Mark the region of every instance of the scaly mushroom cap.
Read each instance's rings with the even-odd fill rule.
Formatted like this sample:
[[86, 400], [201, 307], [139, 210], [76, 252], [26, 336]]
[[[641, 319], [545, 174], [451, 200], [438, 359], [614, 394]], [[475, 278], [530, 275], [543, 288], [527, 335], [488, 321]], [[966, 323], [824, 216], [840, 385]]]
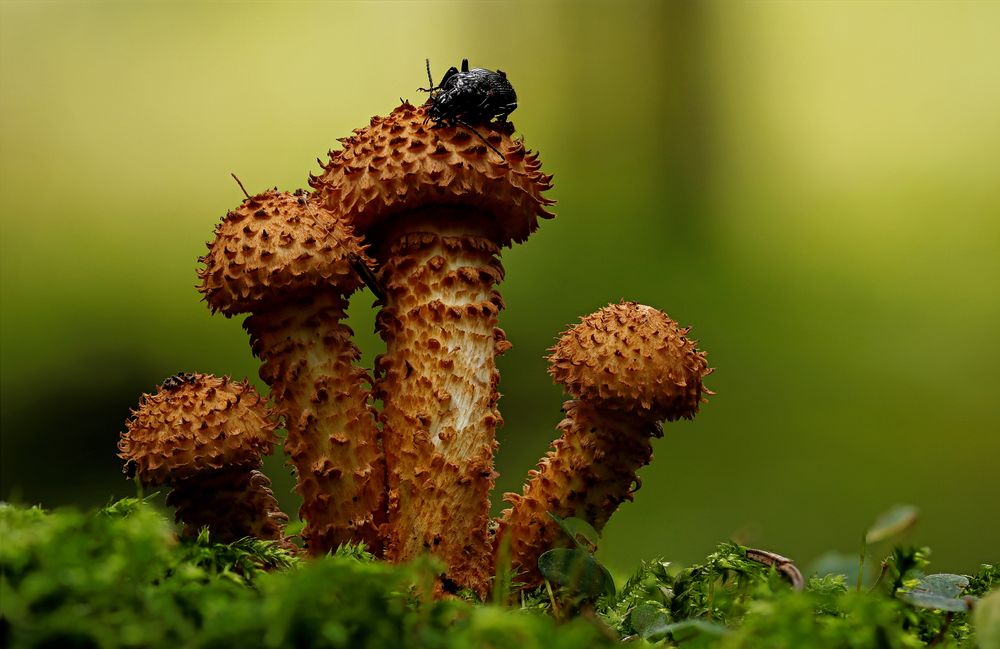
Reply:
[[361, 241], [346, 223], [319, 206], [302, 190], [291, 193], [271, 189], [247, 199], [236, 209], [228, 212], [216, 228], [214, 241], [208, 244], [209, 252], [198, 260], [206, 265], [198, 272], [201, 282], [198, 288], [214, 312], [220, 311], [227, 316], [256, 310], [277, 302], [285, 302], [323, 285], [334, 285], [345, 295], [349, 295], [362, 283], [351, 263], [351, 255], [370, 265]]
[[268, 408], [256, 390], [245, 381], [239, 382], [204, 374], [183, 373], [168, 378], [154, 395], [144, 394], [137, 409], [126, 423], [127, 429], [122, 435], [118, 445], [120, 458], [126, 460], [126, 474], [134, 470], [144, 484], [157, 485], [183, 479], [205, 470], [244, 465], [250, 469], [259, 467], [262, 454], [270, 454], [277, 439]]
[[353, 136], [340, 139], [345, 149], [330, 153], [330, 159], [319, 176], [310, 176], [310, 185], [316, 190], [315, 197], [328, 209], [349, 219], [358, 234], [364, 234], [395, 214], [429, 206], [467, 207], [489, 215], [497, 241], [501, 246], [524, 241], [538, 226], [538, 218], [553, 218], [544, 207], [555, 203], [540, 194], [551, 187], [551, 176], [541, 172], [537, 154], [526, 150], [522, 142], [511, 139], [514, 127], [509, 123], [476, 125], [476, 129], [505, 155], [503, 161], [466, 127], [436, 127], [427, 122], [427, 108], [404, 103], [386, 117], [373, 116], [369, 127], [355, 130]]
[[710, 373], [705, 352], [697, 351], [695, 343], [686, 338], [689, 329], [683, 328], [661, 311], [648, 306], [623, 301], [603, 308], [583, 318], [579, 324], [568, 330], [551, 350], [549, 374], [577, 399], [601, 403], [612, 410], [647, 411], [657, 419], [691, 418], [698, 410], [704, 389], [701, 380]]

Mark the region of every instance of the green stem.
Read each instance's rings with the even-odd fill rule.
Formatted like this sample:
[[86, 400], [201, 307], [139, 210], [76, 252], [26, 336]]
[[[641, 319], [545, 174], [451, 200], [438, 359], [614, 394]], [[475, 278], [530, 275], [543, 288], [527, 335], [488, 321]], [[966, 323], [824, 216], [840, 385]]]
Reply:
[[863, 534], [861, 549], [859, 559], [859, 566], [857, 580], [856, 591], [860, 593], [862, 588], [863, 574], [864, 563], [867, 550], [867, 536]]

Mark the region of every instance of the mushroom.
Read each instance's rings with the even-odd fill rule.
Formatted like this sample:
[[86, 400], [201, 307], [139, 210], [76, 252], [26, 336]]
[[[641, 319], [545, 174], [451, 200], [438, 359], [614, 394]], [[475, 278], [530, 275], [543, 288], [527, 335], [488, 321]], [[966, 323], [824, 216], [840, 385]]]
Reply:
[[538, 227], [538, 219], [554, 216], [544, 209], [553, 202], [540, 194], [551, 186], [551, 176], [541, 173], [539, 158], [510, 136], [514, 127], [508, 123], [481, 125], [488, 142], [504, 152], [502, 161], [464, 127], [428, 127], [426, 106], [418, 108], [405, 102], [386, 117], [373, 117], [369, 126], [344, 139], [319, 176], [309, 178], [317, 200], [346, 221], [370, 243], [385, 294], [375, 327], [386, 343], [386, 352], [376, 360], [375, 396], [385, 403], [380, 415], [388, 473], [389, 501], [386, 556], [399, 562], [429, 551], [445, 561], [446, 574], [442, 585], [451, 590], [466, 586], [484, 596], [490, 579], [489, 494], [496, 476], [494, 470], [495, 430], [502, 420], [496, 406], [499, 396], [495, 356], [511, 347], [497, 321], [504, 302], [493, 286], [504, 278], [498, 255], [501, 247], [524, 241]]
[[297, 490], [304, 500], [299, 513], [306, 523], [302, 534], [310, 554], [320, 555], [348, 542], [364, 542], [371, 553], [381, 553], [380, 527], [385, 517], [385, 471], [374, 415], [369, 405], [371, 379], [365, 370], [355, 364], [361, 354], [352, 341], [353, 331], [343, 323], [348, 296], [362, 283], [352, 265], [358, 259], [367, 264], [363, 246], [347, 225], [311, 201], [305, 192], [287, 193], [272, 189], [248, 198], [236, 209], [229, 212], [217, 227], [200, 273], [200, 289], [213, 312], [219, 311], [228, 317], [241, 313], [253, 313], [244, 322], [255, 355], [263, 361], [259, 375], [270, 387], [270, 396], [288, 431], [284, 447], [297, 472]]
[[652, 459], [651, 438], [663, 436], [660, 421], [694, 417], [707, 390], [701, 380], [710, 373], [705, 352], [698, 352], [695, 342], [686, 338], [688, 331], [657, 309], [632, 302], [621, 302], [598, 310], [564, 333], [549, 355], [551, 376], [575, 398], [564, 404], [565, 417], [558, 427], [562, 434], [529, 477], [522, 494], [506, 493], [503, 500], [513, 505], [498, 517], [497, 550], [505, 537], [509, 538], [509, 553], [514, 568], [522, 572], [520, 578], [528, 588], [542, 582], [536, 564], [540, 555], [557, 544], [560, 534], [557, 523], [547, 514], [584, 519], [600, 532], [621, 502], [630, 501], [641, 484], [635, 473]]
[[166, 379], [155, 394], [144, 394], [129, 420], [118, 444], [120, 458], [126, 460], [125, 473], [150, 486], [168, 484], [174, 488], [165, 502], [177, 508], [176, 520], [184, 524], [183, 536], [194, 537], [206, 525], [215, 540], [227, 543], [246, 537], [278, 541], [287, 548], [295, 548], [284, 536], [284, 525], [289, 519], [279, 508], [267, 477], [260, 472], [261, 456], [272, 452], [276, 437], [270, 411], [256, 390], [247, 383], [205, 374], [181, 373]]

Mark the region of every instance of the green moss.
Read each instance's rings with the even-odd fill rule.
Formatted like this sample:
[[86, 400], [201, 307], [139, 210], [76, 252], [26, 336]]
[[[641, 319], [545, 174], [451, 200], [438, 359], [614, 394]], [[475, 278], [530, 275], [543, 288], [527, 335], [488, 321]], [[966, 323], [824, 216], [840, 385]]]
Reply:
[[206, 532], [193, 540], [177, 542], [168, 521], [142, 500], [126, 499], [90, 515], [67, 509], [50, 513], [35, 509], [0, 505], [0, 645], [14, 647], [100, 648], [353, 647], [542, 649], [616, 646], [625, 638], [634, 646], [717, 647], [721, 649], [768, 647], [975, 647], [974, 634], [964, 597], [981, 597], [1000, 586], [1000, 570], [986, 564], [973, 576], [927, 575], [928, 561], [925, 549], [898, 548], [887, 558], [880, 582], [855, 591], [842, 574], [811, 578], [805, 591], [797, 592], [771, 568], [747, 559], [743, 547], [725, 542], [702, 563], [679, 571], [665, 561], [647, 561], [613, 594], [591, 595], [563, 586], [522, 594], [517, 608], [429, 598], [437, 568], [431, 560], [395, 567], [374, 560], [362, 547], [345, 547], [323, 559], [302, 561], [268, 542], [245, 539], [231, 545], [213, 543]]

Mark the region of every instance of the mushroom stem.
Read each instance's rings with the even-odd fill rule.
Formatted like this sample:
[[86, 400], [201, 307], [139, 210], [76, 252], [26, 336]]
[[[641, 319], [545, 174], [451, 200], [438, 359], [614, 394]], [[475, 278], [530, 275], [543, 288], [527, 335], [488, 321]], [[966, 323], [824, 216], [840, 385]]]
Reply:
[[379, 556], [383, 547], [379, 528], [385, 518], [385, 468], [379, 447], [377, 426], [368, 404], [371, 380], [366, 371], [354, 364], [361, 354], [352, 341], [353, 331], [343, 323], [347, 300], [334, 288], [300, 300], [257, 313], [245, 320], [254, 354], [263, 361], [259, 375], [270, 387], [275, 408], [283, 417], [288, 433], [284, 447], [298, 474], [296, 489], [303, 499], [300, 515], [306, 522], [303, 534], [310, 555], [321, 555], [345, 543], [364, 541], [369, 551]]
[[560, 544], [562, 533], [549, 512], [562, 518], [573, 517], [584, 519], [600, 532], [622, 502], [631, 501], [640, 484], [635, 472], [650, 462], [652, 455], [651, 438], [662, 436], [662, 428], [657, 420], [631, 413], [602, 409], [597, 404], [571, 400], [564, 403], [565, 418], [557, 425], [562, 435], [552, 443], [551, 449], [539, 463], [537, 470], [531, 470], [522, 494], [506, 493], [503, 499], [513, 506], [503, 511], [499, 519], [498, 540], [510, 535], [510, 555], [512, 564], [520, 573], [517, 579], [530, 588], [543, 582], [537, 567], [538, 556]]
[[[230, 543], [245, 537], [279, 541], [287, 550], [296, 548], [284, 536], [284, 526], [289, 517], [281, 511], [270, 487], [270, 480], [260, 471], [243, 467], [221, 469], [176, 481], [165, 503], [176, 508], [175, 520], [184, 524], [183, 535], [190, 538], [196, 537], [202, 527], [209, 527], [214, 541]], [[226, 512], [226, 517], [220, 517], [218, 512]]]
[[386, 351], [376, 362], [376, 396], [385, 402], [381, 415], [388, 473], [389, 501], [386, 557], [393, 561], [404, 561], [429, 551], [446, 562], [445, 587], [469, 587], [484, 597], [491, 573], [489, 537], [489, 494], [496, 477], [493, 466], [495, 430], [502, 421], [496, 406], [499, 396], [495, 356], [511, 347], [497, 324], [503, 300], [493, 286], [504, 278], [495, 237], [488, 236], [487, 221], [468, 209], [433, 207], [405, 214], [383, 235], [373, 238], [382, 242], [375, 257], [381, 262], [380, 279], [385, 289], [384, 307], [377, 317], [376, 328], [386, 342]]

